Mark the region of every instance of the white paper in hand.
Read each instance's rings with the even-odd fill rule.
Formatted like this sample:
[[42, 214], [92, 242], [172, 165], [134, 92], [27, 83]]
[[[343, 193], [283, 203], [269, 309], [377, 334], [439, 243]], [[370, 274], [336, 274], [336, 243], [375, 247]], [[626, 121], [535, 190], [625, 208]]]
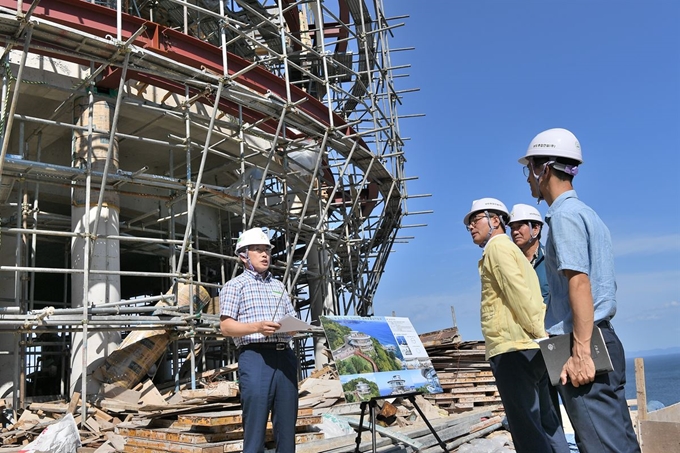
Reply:
[[305, 331], [316, 330], [316, 327], [303, 321], [302, 321], [295, 317], [287, 314], [278, 323], [282, 326], [277, 331], [277, 333], [293, 332], [300, 331]]

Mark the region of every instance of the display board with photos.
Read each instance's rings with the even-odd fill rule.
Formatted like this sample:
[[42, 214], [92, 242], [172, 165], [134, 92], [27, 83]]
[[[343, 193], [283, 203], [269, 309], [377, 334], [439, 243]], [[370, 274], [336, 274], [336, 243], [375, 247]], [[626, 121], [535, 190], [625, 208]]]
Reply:
[[444, 392], [442, 388], [433, 366], [422, 343], [409, 319], [400, 317], [321, 316], [320, 320], [339, 374], [347, 402], [358, 402], [380, 397], [396, 397], [402, 394], [415, 393], [431, 394]]

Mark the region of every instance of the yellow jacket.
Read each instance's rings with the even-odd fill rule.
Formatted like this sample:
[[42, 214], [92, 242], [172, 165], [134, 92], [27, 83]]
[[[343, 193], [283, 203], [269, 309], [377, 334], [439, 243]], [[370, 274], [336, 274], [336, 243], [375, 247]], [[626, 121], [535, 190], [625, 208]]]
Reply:
[[547, 335], [544, 328], [545, 307], [538, 278], [531, 264], [507, 235], [503, 234], [492, 237], [485, 247], [478, 265], [481, 281], [481, 304], [480, 311], [482, 332], [486, 343], [486, 359], [502, 353], [519, 350], [534, 349], [539, 347], [533, 340]]

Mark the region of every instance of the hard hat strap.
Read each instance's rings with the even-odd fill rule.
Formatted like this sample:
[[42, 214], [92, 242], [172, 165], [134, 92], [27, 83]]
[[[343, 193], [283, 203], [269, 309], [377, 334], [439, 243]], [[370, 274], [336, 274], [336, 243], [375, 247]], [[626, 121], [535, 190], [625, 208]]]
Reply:
[[239, 252], [239, 256], [244, 259], [246, 260], [246, 265], [245, 267], [249, 270], [255, 272], [255, 269], [249, 257], [248, 250], [247, 246], [244, 252]]
[[559, 163], [559, 162], [558, 162], [553, 161], [548, 163], [553, 165], [552, 166], [552, 167], [567, 174], [574, 176], [578, 174], [578, 166]]
[[[490, 239], [494, 229], [496, 228], [492, 225], [491, 221], [491, 217], [488, 211], [486, 210], [485, 209], [484, 213], [487, 219], [487, 220], [489, 227], [489, 231], [486, 236], [485, 240], [479, 245], [480, 248], [484, 248]], [[498, 215], [500, 223], [502, 224], [502, 219]]]
[[535, 236], [533, 233], [533, 223], [530, 221], [528, 221], [528, 224], [530, 235], [531, 240], [535, 240], [538, 236], [540, 233], [540, 229], [539, 231]]
[[537, 175], [535, 172], [534, 161], [529, 159], [531, 174], [535, 179], [539, 195], [537, 198], [537, 206], [544, 198], [540, 189], [540, 179], [544, 174], [547, 167], [551, 164], [555, 163], [554, 159], [543, 164], [540, 173]]

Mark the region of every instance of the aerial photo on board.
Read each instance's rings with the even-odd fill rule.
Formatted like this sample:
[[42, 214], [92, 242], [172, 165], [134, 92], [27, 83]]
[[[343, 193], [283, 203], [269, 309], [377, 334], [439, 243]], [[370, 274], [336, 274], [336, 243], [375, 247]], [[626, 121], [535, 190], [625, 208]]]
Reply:
[[384, 317], [332, 316], [323, 316], [321, 321], [348, 402], [365, 401], [372, 398], [403, 395], [409, 393], [439, 393], [443, 391], [431, 362], [418, 336], [408, 318]]

